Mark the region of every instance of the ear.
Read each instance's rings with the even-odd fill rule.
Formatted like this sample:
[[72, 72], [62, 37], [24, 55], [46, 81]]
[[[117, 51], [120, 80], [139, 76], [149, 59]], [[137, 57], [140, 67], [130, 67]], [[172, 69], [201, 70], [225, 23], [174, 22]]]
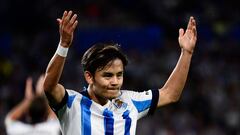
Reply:
[[85, 80], [86, 80], [88, 84], [93, 84], [93, 78], [92, 74], [88, 71], [85, 71], [84, 74]]

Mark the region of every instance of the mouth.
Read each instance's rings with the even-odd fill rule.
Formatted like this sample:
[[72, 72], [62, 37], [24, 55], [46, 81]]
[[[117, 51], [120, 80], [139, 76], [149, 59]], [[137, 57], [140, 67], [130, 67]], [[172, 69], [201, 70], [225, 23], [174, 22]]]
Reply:
[[107, 97], [110, 99], [112, 99], [117, 97], [122, 94], [119, 93], [121, 93], [119, 88], [107, 88], [106, 95], [109, 95]]
[[109, 88], [106, 90], [114, 91], [118, 91], [120, 89], [116, 88]]
[[120, 87], [111, 87], [107, 88], [108, 91], [112, 91], [113, 92], [121, 90], [118, 88]]

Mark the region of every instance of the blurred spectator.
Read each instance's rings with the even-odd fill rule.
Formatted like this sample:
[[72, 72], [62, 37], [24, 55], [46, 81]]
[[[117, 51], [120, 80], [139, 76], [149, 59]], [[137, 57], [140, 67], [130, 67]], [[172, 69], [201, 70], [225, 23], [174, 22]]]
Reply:
[[[36, 94], [33, 93], [32, 82], [32, 78], [29, 77], [26, 81], [25, 95], [24, 99], [7, 114], [5, 121], [6, 128], [7, 134], [12, 135], [40, 135], [38, 134], [45, 135], [59, 135], [60, 133], [60, 126], [54, 113], [54, 112], [51, 111], [49, 105], [48, 107], [47, 101], [43, 93], [43, 79], [44, 79], [43, 75], [41, 76], [40, 76], [38, 81], [36, 85]], [[22, 121], [23, 118], [27, 118], [25, 122]]]

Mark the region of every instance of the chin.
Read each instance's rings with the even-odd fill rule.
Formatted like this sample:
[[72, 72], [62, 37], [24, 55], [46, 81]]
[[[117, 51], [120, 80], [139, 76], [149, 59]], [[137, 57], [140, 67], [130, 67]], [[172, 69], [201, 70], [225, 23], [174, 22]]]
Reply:
[[116, 96], [114, 95], [110, 95], [106, 96], [106, 98], [112, 100], [110, 99], [114, 99], [118, 97], [116, 94]]
[[119, 92], [115, 92], [117, 93], [109, 93], [106, 97], [111, 100], [112, 99], [116, 98], [120, 95]]
[[108, 97], [107, 99], [111, 100], [117, 98], [115, 97]]

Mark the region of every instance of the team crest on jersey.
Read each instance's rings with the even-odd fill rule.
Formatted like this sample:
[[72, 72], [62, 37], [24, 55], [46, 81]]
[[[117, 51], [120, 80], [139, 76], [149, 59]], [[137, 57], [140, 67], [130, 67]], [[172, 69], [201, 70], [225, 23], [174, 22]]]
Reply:
[[118, 107], [116, 108], [120, 109], [123, 108], [121, 109], [126, 109], [127, 107], [127, 103], [124, 102], [119, 99], [116, 99], [113, 104], [116, 106], [114, 107]]
[[117, 112], [121, 113], [125, 111], [127, 109], [128, 105], [128, 104], [117, 98], [118, 99], [114, 99], [112, 102], [113, 106], [112, 105], [111, 110], [115, 110], [115, 112]]
[[144, 94], [149, 95], [149, 92], [147, 91], [144, 92], [146, 93]]

